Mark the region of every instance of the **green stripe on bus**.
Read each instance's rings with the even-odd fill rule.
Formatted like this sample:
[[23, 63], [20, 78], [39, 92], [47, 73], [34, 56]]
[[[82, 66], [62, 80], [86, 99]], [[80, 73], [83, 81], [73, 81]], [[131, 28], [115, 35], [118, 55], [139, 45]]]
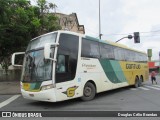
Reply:
[[99, 60], [104, 71], [109, 80], [113, 83], [117, 83], [126, 82], [126, 78], [118, 61], [103, 59], [101, 59]]
[[36, 82], [34, 89], [40, 89], [40, 87], [42, 83], [43, 82], [38, 82], [37, 84]]
[[43, 82], [38, 82], [36, 83], [29, 83], [30, 85], [30, 90], [36, 90], [40, 89], [40, 87], [42, 83]]

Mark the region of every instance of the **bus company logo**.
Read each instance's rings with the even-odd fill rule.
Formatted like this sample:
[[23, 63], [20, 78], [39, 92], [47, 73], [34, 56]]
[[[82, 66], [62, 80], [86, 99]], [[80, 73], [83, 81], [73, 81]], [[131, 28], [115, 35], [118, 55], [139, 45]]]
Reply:
[[139, 64], [126, 64], [126, 69], [140, 69], [141, 67], [141, 65]]
[[66, 97], [73, 97], [75, 94], [75, 90], [79, 87], [77, 86], [73, 86], [75, 87], [71, 87], [66, 90], [68, 91], [62, 92], [68, 96]]

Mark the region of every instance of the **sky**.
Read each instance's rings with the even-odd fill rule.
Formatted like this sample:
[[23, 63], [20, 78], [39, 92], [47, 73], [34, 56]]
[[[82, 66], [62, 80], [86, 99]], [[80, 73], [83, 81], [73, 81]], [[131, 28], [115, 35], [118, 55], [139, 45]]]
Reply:
[[[114, 42], [120, 39], [120, 38], [128, 36], [129, 34], [133, 35], [134, 32], [140, 32], [140, 43], [135, 44], [133, 39], [130, 40], [126, 38], [119, 42], [120, 43], [132, 48], [135, 49], [143, 51], [147, 53], [147, 49], [152, 49], [152, 60], [159, 60], [160, 42], [160, 0], [100, 0], [101, 5], [101, 33], [103, 34], [102, 39], [103, 40], [109, 40], [113, 42]], [[67, 14], [76, 13], [78, 18], [78, 19], [80, 25], [84, 25], [85, 29], [85, 34], [94, 37], [98, 38], [99, 34], [99, 0], [46, 0], [49, 2], [55, 3], [57, 6], [56, 12]], [[36, 0], [32, 0], [32, 4], [34, 4]]]

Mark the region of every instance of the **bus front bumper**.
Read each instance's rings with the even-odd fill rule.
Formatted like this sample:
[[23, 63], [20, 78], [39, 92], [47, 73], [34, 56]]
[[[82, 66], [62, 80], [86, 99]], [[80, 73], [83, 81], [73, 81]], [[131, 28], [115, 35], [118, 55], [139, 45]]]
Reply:
[[37, 92], [34, 92], [26, 91], [23, 89], [21, 89], [22, 96], [27, 99], [35, 100], [40, 101], [55, 102], [56, 102], [55, 88], [50, 89]]

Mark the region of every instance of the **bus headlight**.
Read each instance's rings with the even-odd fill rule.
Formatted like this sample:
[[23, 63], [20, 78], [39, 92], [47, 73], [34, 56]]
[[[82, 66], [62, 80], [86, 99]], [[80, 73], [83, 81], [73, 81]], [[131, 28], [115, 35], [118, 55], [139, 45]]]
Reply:
[[51, 84], [50, 85], [46, 85], [41, 87], [41, 90], [46, 90], [51, 89], [55, 87], [55, 85]]

